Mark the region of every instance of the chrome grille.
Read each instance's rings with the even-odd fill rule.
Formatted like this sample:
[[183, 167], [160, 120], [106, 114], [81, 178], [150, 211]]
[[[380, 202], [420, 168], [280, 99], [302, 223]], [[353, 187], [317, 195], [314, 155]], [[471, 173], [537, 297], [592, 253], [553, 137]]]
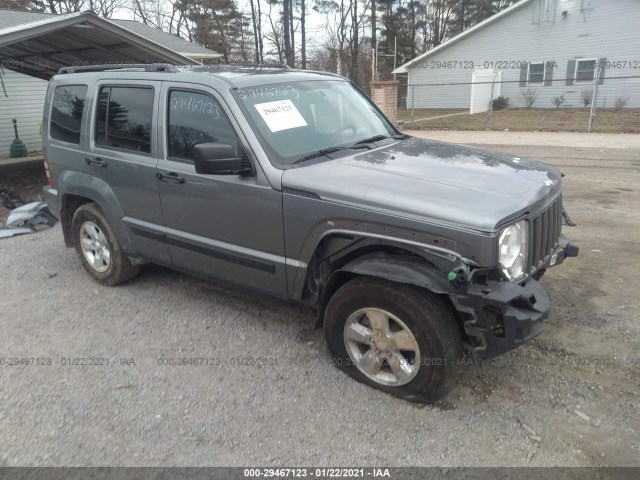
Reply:
[[541, 267], [547, 260], [557, 245], [561, 231], [562, 221], [562, 198], [560, 194], [553, 203], [548, 208], [537, 214], [529, 219], [530, 236], [529, 259], [529, 269], [531, 273]]

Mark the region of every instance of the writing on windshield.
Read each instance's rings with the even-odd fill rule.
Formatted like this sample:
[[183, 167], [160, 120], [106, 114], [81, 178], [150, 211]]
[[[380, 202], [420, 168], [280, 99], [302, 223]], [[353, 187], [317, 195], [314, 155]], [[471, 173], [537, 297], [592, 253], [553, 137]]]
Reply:
[[318, 151], [351, 145], [364, 139], [379, 136], [390, 136], [396, 133], [392, 126], [374, 106], [369, 99], [347, 81], [337, 80], [316, 80], [247, 87], [235, 91], [236, 99], [245, 112], [263, 146], [269, 155], [270, 160], [278, 166], [290, 165], [300, 158]]

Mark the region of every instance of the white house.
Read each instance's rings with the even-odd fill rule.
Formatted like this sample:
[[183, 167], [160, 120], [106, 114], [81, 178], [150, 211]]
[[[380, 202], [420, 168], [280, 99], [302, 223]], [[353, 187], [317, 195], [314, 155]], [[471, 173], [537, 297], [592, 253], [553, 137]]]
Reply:
[[90, 12], [75, 13], [57, 16], [40, 13], [6, 10], [0, 10], [0, 155], [7, 155], [14, 137], [12, 118], [17, 118], [20, 138], [30, 150], [41, 148], [40, 126], [44, 101], [49, 78], [62, 66], [72, 66], [111, 63], [129, 63], [168, 62], [176, 64], [192, 64], [221, 57], [219, 53], [143, 24], [128, 20], [105, 20]]
[[[523, 0], [517, 3], [397, 68], [394, 73], [408, 73], [407, 106], [419, 108], [469, 108], [472, 95], [472, 81], [474, 75], [498, 79], [502, 81], [495, 86], [495, 93], [509, 98], [511, 107], [526, 106], [522, 93], [535, 91], [534, 108], [555, 108], [554, 98], [564, 99], [563, 107], [584, 107], [583, 98], [596, 89], [598, 107], [614, 107], [623, 105], [627, 108], [640, 108], [640, 0]], [[480, 90], [476, 84], [476, 94]]]

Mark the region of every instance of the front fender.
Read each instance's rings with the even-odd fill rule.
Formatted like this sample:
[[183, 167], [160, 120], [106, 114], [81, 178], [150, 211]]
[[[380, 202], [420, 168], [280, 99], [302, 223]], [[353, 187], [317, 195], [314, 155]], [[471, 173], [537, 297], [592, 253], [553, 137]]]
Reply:
[[[318, 314], [316, 322], [316, 328], [322, 324], [327, 303], [333, 294], [345, 281], [354, 276], [368, 276], [404, 284], [414, 285], [428, 290], [434, 293], [452, 296], [460, 282], [465, 283], [468, 277], [468, 267], [459, 259], [454, 261], [431, 254], [428, 259], [424, 257], [410, 254], [392, 254], [388, 252], [379, 251], [362, 255], [355, 258], [331, 273], [322, 292], [318, 307]], [[456, 272], [455, 281], [450, 281], [449, 272]]]
[[[425, 288], [435, 293], [442, 294], [448, 294], [452, 288], [447, 278], [449, 270], [443, 264], [439, 267], [423, 258], [407, 255], [391, 255], [380, 252], [376, 252], [359, 257], [351, 261], [338, 270], [343, 272], [374, 277], [400, 283], [410, 284]], [[441, 259], [439, 263], [445, 263]], [[442, 267], [446, 268], [443, 272]]]

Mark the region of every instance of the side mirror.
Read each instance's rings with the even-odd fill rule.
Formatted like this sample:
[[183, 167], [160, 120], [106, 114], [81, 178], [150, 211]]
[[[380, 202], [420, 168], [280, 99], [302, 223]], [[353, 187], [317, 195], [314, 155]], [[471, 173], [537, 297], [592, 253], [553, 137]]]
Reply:
[[238, 175], [249, 174], [253, 172], [252, 167], [247, 167], [244, 159], [240, 157], [236, 157], [233, 149], [230, 145], [217, 143], [203, 143], [194, 146], [193, 150], [195, 170], [197, 173], [206, 174], [229, 175]]

